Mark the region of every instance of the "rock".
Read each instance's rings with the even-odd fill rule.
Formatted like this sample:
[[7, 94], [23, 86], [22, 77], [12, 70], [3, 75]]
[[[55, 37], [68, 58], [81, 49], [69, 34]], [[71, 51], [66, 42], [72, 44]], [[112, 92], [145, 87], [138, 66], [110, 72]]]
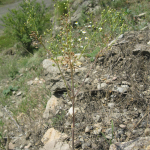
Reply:
[[85, 150], [91, 147], [91, 143], [89, 142], [87, 143], [83, 143], [82, 145], [82, 149]]
[[131, 83], [130, 83], [126, 81], [122, 81], [122, 85], [126, 85], [131, 86]]
[[30, 148], [32, 145], [30, 142], [28, 145], [24, 147], [25, 149], [25, 150]]
[[53, 140], [48, 142], [43, 146], [45, 147], [38, 149], [41, 150], [61, 150], [59, 149], [64, 150], [71, 150], [70, 146], [69, 145], [69, 144], [59, 141], [55, 140]]
[[85, 1], [79, 6], [78, 7], [74, 14], [72, 15], [71, 19], [71, 23], [73, 26], [75, 22], [78, 22], [82, 15], [82, 12], [83, 8], [87, 8], [90, 3], [90, 1]]
[[56, 108], [55, 110], [56, 106], [59, 106], [57, 105], [61, 103], [58, 102], [58, 99], [53, 95], [48, 101], [46, 107], [46, 108], [43, 114], [43, 118], [48, 119], [50, 116], [49, 112], [50, 113], [51, 112], [56, 113]]
[[137, 54], [141, 53], [141, 55], [145, 56], [146, 55], [150, 56], [150, 46], [148, 46], [141, 44], [137, 44], [136, 43], [135, 48], [132, 52], [133, 52], [133, 55], [137, 55]]
[[[73, 114], [73, 108], [71, 107], [68, 112], [67, 115], [68, 116], [72, 116]], [[80, 113], [81, 111], [79, 108], [74, 108], [74, 113], [77, 114], [75, 113]], [[82, 113], [84, 113], [84, 109], [81, 108], [82, 110]]]
[[77, 7], [82, 3], [82, 0], [78, 0], [74, 1], [74, 3], [72, 5], [72, 7], [74, 10], [78, 8]]
[[108, 134], [107, 136], [106, 134], [106, 138], [110, 140], [112, 139], [112, 134]]
[[146, 150], [150, 150], [150, 145], [146, 147]]
[[97, 88], [99, 90], [103, 89], [103, 88], [107, 87], [107, 84], [105, 83], [100, 83], [102, 84], [98, 83]]
[[97, 6], [93, 8], [89, 8], [88, 14], [89, 13], [94, 15], [98, 14], [96, 13], [99, 12], [101, 8], [100, 6]]
[[43, 144], [44, 142], [45, 146], [47, 143], [51, 143], [53, 146], [54, 142], [58, 142], [56, 141], [63, 139], [65, 137], [69, 137], [67, 135], [56, 130], [53, 128], [49, 128], [51, 129], [48, 129], [41, 140]]
[[100, 128], [93, 130], [93, 132], [94, 135], [99, 135], [101, 133], [102, 129], [103, 128]]
[[74, 55], [77, 56], [77, 59], [82, 62], [86, 61], [85, 60], [85, 59], [82, 54], [78, 53]]
[[108, 103], [108, 107], [112, 109], [113, 107], [114, 109], [115, 104], [116, 103]]
[[17, 96], [21, 96], [22, 92], [21, 91], [16, 94]]
[[42, 64], [44, 69], [50, 74], [51, 74], [55, 75], [60, 74], [59, 70], [55, 63], [55, 62], [50, 59], [45, 59]]
[[15, 149], [15, 144], [14, 144], [10, 142], [9, 145], [9, 150], [11, 150]]
[[145, 136], [150, 136], [150, 128], [146, 128], [144, 132]]
[[120, 93], [124, 93], [127, 92], [128, 88], [129, 87], [115, 87], [115, 89], [114, 87], [112, 91], [116, 91]]
[[125, 129], [126, 127], [126, 125], [122, 124], [118, 125], [121, 127], [119, 128]]
[[27, 85], [33, 85], [33, 81], [31, 80], [27, 82]]
[[111, 145], [110, 146], [109, 150], [116, 150], [120, 149], [127, 150], [139, 149], [143, 149], [143, 147], [148, 147], [149, 145], [150, 137], [139, 137], [135, 139], [127, 142], [121, 142], [123, 143], [119, 142], [115, 143]]
[[101, 122], [102, 120], [100, 115], [96, 115], [96, 117], [94, 114], [93, 119], [95, 122]]
[[81, 141], [77, 140], [76, 142], [75, 140], [74, 147], [77, 148], [81, 147], [82, 144]]
[[85, 133], [90, 133], [90, 130], [93, 128], [91, 126], [87, 126], [85, 129]]

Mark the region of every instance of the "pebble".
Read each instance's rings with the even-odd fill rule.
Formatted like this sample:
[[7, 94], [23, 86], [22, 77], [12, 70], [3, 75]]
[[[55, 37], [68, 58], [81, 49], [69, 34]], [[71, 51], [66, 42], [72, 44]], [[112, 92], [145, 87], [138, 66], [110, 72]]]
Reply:
[[17, 93], [17, 96], [21, 96], [22, 92], [21, 91]]
[[90, 146], [91, 148], [91, 143], [89, 142], [87, 143], [83, 143], [82, 145], [82, 149], [84, 150], [89, 148]]
[[108, 86], [107, 85], [106, 83], [102, 83], [97, 85], [97, 89], [99, 90]]
[[120, 124], [119, 127], [123, 129], [127, 128], [126, 127], [126, 125], [122, 124]]
[[145, 136], [150, 136], [150, 128], [146, 128], [144, 132]]
[[90, 133], [90, 130], [93, 128], [91, 126], [87, 126], [85, 129], [85, 133]]
[[115, 104], [116, 103], [108, 103], [108, 107], [112, 109], [113, 107], [114, 109]]

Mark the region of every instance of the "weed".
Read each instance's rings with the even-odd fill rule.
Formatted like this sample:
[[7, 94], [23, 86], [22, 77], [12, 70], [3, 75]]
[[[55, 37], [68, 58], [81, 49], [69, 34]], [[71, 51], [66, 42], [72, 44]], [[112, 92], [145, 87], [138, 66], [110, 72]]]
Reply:
[[62, 110], [57, 114], [56, 115], [53, 119], [52, 117], [52, 124], [54, 127], [58, 125], [62, 125], [63, 120], [64, 122], [65, 114], [66, 114], [64, 110]]
[[9, 86], [7, 89], [3, 90], [3, 93], [5, 96], [12, 95], [13, 90], [14, 91], [18, 91], [18, 87], [16, 85], [15, 87]]
[[101, 132], [103, 137], [104, 137], [109, 145], [113, 144], [112, 143], [113, 137], [114, 127], [113, 120], [111, 120], [111, 125], [112, 137], [110, 140], [107, 139], [104, 133]]
[[1, 36], [0, 37], [0, 51], [1, 51], [7, 48], [11, 47], [15, 44], [16, 40], [12, 37], [9, 35], [5, 34]]
[[5, 149], [4, 144], [4, 140], [3, 137], [4, 139], [3, 130], [4, 122], [1, 120], [0, 121], [0, 149], [4, 150]]

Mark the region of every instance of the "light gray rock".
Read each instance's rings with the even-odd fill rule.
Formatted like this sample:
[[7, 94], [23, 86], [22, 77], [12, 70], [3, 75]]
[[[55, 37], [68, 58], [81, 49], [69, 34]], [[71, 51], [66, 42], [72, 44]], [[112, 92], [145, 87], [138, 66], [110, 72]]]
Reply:
[[89, 142], [85, 143], [82, 144], [82, 149], [84, 150], [90, 148], [91, 147], [91, 143]]
[[150, 142], [150, 137], [139, 137], [135, 139], [127, 142], [118, 142], [111, 145], [110, 146], [109, 150], [119, 150], [117, 149], [128, 150], [139, 149], [143, 149], [143, 147], [148, 147], [150, 145], [149, 140]]
[[90, 133], [91, 127], [92, 126], [87, 126], [85, 129], [85, 133]]
[[48, 101], [46, 107], [46, 108], [43, 114], [43, 118], [48, 119], [50, 116], [50, 112], [55, 113], [56, 111], [55, 107], [56, 109], [56, 105], [57, 107], [59, 103], [60, 104], [58, 101], [58, 99], [53, 95]]
[[107, 87], [107, 84], [105, 83], [100, 83], [102, 84], [98, 83], [97, 88], [99, 90], [103, 89], [103, 88]]
[[115, 104], [116, 103], [108, 103], [108, 107], [112, 109], [113, 107], [114, 109]]
[[124, 93], [127, 92], [127, 91], [129, 87], [116, 87], [115, 89], [114, 87], [112, 91], [116, 91], [120, 93]]
[[16, 94], [17, 96], [21, 96], [22, 92], [21, 91]]
[[45, 59], [42, 64], [44, 69], [49, 73], [52, 74], [56, 74], [54, 75], [60, 74], [59, 70], [55, 63], [51, 60], [49, 59]]
[[101, 128], [93, 130], [93, 134], [98, 135], [101, 133], [102, 129], [103, 128]]

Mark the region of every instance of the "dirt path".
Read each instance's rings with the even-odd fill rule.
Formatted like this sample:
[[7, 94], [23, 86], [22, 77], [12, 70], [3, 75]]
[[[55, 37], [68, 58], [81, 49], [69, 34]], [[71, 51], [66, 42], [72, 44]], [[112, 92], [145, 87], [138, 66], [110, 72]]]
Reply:
[[[2, 23], [1, 19], [3, 15], [7, 14], [9, 12], [8, 9], [17, 9], [17, 8], [20, 2], [21, 4], [22, 0], [18, 0], [20, 1], [14, 3], [5, 5], [0, 7], [0, 34], [4, 32], [3, 31], [4, 27], [1, 25]], [[47, 7], [51, 5], [52, 5], [52, 0], [43, 0]], [[37, 0], [37, 2], [42, 2], [42, 0]]]

